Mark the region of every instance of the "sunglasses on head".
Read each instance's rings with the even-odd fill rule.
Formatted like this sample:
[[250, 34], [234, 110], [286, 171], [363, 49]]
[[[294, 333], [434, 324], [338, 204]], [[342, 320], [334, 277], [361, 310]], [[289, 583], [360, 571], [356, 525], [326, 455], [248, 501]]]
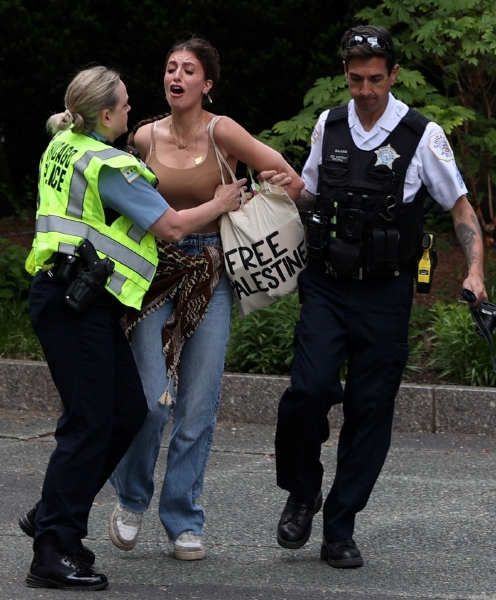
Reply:
[[359, 45], [366, 44], [370, 45], [373, 48], [379, 48], [385, 51], [391, 52], [391, 48], [388, 42], [381, 38], [376, 36], [371, 36], [355, 35], [346, 40], [345, 47], [348, 49]]

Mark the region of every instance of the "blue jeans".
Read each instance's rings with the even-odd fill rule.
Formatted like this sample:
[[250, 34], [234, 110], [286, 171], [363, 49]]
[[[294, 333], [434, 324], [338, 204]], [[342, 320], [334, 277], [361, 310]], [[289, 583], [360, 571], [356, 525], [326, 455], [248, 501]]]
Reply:
[[[142, 513], [148, 509], [154, 490], [154, 473], [164, 429], [173, 410], [173, 423], [167, 459], [167, 465], [159, 503], [159, 515], [169, 538], [173, 543], [184, 530], [201, 535], [206, 512], [195, 502], [202, 492], [205, 470], [212, 443], [231, 321], [232, 295], [228, 280], [224, 273], [209, 303], [207, 311], [193, 335], [186, 340], [181, 353], [178, 375], [177, 397], [173, 385], [168, 386], [166, 361], [162, 349], [162, 327], [172, 312], [173, 301], [168, 302], [140, 322], [132, 332], [131, 345], [142, 381], [149, 408], [148, 416], [128, 451], [110, 478], [121, 504], [133, 512]], [[177, 246], [186, 254], [201, 254], [205, 246], [221, 246], [219, 233], [187, 235]], [[157, 403], [167, 387], [174, 398], [171, 406]]]

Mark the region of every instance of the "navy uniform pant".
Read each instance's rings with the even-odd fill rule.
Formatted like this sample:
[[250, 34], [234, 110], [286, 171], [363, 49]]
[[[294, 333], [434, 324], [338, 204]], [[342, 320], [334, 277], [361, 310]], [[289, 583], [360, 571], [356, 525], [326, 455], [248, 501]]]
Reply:
[[95, 497], [123, 456], [144, 421], [148, 409], [141, 383], [130, 347], [119, 321], [123, 306], [106, 291], [83, 313], [79, 314], [67, 305], [63, 296], [68, 285], [58, 283], [46, 273], [39, 272], [35, 277], [30, 292], [30, 308], [32, 325], [41, 343], [53, 379], [61, 398], [64, 410], [58, 422], [55, 435], [56, 447], [49, 461], [44, 481], [41, 501], [37, 504], [35, 545], [39, 536], [49, 533], [56, 535], [61, 550], [73, 553], [78, 551], [81, 541], [87, 534], [88, 515]]
[[[291, 377], [291, 385], [282, 396], [279, 406], [275, 445], [278, 486], [288, 491], [299, 501], [309, 501], [317, 497], [322, 485], [323, 467], [320, 460], [321, 446], [329, 437], [328, 413], [332, 404], [343, 403], [344, 422], [340, 433], [335, 478], [324, 505], [324, 534], [329, 544], [352, 537], [356, 513], [365, 507], [385, 460], [390, 444], [394, 403], [408, 355], [408, 328], [413, 292], [413, 283], [411, 275], [376, 280], [334, 279], [312, 265], [300, 273], [299, 286], [302, 305], [300, 319], [295, 330], [295, 353]], [[340, 380], [340, 369], [348, 357], [346, 380], [344, 390]]]

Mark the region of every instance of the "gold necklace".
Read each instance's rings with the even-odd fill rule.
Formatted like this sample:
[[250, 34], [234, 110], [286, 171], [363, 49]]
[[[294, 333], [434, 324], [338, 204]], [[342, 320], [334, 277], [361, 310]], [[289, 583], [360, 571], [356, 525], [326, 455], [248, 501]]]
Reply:
[[[194, 161], [196, 165], [200, 164], [203, 160], [203, 156], [196, 156], [193, 154], [187, 149], [187, 151], [194, 159]], [[197, 148], [196, 151], [197, 153]]]
[[180, 150], [186, 149], [190, 155], [194, 157], [195, 164], [200, 164], [203, 160], [203, 156], [195, 156], [188, 150], [188, 146], [195, 135], [196, 139], [196, 153], [197, 151], [197, 134], [203, 121], [203, 112], [197, 127], [195, 131], [190, 138], [186, 144], [179, 143], [172, 130], [173, 123], [172, 118], [169, 124], [169, 131], [177, 148]]

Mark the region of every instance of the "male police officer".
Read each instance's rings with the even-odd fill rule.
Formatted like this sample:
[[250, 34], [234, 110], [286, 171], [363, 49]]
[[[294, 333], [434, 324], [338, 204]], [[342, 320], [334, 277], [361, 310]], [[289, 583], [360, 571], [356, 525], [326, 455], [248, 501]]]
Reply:
[[[477, 294], [476, 305], [487, 298], [483, 281], [483, 245], [481, 231], [475, 215], [465, 195], [467, 190], [454, 161], [453, 153], [442, 129], [394, 98], [389, 91], [397, 78], [396, 49], [389, 32], [385, 28], [360, 26], [347, 31], [342, 38], [345, 75], [352, 98], [348, 105], [324, 111], [313, 132], [311, 152], [301, 175], [306, 185], [300, 197], [300, 210], [318, 209], [307, 221], [310, 265], [300, 276], [301, 316], [295, 332], [295, 352], [291, 383], [280, 401], [276, 438], [277, 485], [291, 493], [278, 524], [277, 539], [281, 546], [292, 549], [301, 548], [309, 538], [313, 516], [321, 509], [323, 468], [320, 459], [321, 444], [329, 438], [327, 414], [332, 405], [343, 401], [344, 423], [340, 433], [335, 479], [324, 505], [324, 535], [320, 557], [333, 567], [360, 567], [364, 561], [352, 537], [356, 514], [364, 508], [383, 465], [390, 443], [394, 404], [408, 352], [407, 333], [413, 293], [413, 279], [422, 237], [422, 212], [425, 190], [452, 215], [456, 233], [468, 260], [468, 274], [462, 285]], [[345, 390], [341, 386], [339, 374], [345, 359], [349, 358]]]

